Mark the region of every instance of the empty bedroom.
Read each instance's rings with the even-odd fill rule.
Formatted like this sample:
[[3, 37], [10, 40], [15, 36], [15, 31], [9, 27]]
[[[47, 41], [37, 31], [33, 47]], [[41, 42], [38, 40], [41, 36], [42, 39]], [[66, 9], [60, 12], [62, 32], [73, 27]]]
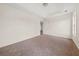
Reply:
[[79, 4], [77, 3], [0, 3], [0, 56], [79, 56], [79, 25], [78, 27], [79, 23], [79, 6], [78, 8]]

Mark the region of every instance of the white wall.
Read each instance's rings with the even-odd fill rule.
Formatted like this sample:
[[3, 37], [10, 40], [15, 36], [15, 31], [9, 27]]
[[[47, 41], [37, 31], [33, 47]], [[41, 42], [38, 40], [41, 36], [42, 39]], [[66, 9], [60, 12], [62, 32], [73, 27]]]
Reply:
[[11, 6], [5, 5], [3, 4], [2, 6], [0, 3], [0, 47], [6, 46], [7, 45], [12, 44], [16, 42], [21, 41], [26, 39], [31, 38], [40, 34], [39, 32], [40, 30], [40, 26], [39, 22], [40, 18], [28, 13], [29, 12], [24, 12], [20, 10], [17, 8], [18, 9], [14, 8], [10, 7]]
[[79, 4], [77, 4], [76, 8], [77, 6], [76, 11], [76, 38], [74, 35], [74, 39], [73, 39], [78, 48], [79, 48]]
[[49, 17], [44, 23], [44, 33], [47, 34], [61, 37], [70, 38], [71, 38], [71, 14], [67, 14], [65, 15], [57, 16], [53, 17]]

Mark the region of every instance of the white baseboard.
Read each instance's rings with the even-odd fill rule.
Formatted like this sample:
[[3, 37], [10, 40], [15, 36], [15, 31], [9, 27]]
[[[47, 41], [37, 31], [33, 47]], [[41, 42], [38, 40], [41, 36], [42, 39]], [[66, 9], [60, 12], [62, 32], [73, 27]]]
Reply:
[[44, 33], [46, 34], [55, 36], [60, 37], [71, 39], [73, 37], [70, 37], [70, 35], [58, 34], [54, 34]]
[[79, 38], [75, 37], [72, 38], [74, 42], [78, 49], [79, 49]]

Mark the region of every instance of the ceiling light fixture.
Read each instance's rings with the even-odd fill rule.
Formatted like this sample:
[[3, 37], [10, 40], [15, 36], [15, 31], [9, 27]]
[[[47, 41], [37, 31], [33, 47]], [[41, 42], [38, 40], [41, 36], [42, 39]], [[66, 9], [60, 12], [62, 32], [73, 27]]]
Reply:
[[68, 12], [68, 10], [64, 10], [64, 12]]
[[42, 5], [45, 7], [49, 6], [48, 5], [48, 3], [43, 3]]

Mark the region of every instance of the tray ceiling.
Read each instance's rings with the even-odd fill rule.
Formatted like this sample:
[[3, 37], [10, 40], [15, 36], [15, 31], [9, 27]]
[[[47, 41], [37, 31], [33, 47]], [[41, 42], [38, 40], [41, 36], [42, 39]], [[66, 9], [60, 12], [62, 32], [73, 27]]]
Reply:
[[58, 14], [64, 12], [70, 12], [74, 10], [76, 4], [72, 3], [49, 3], [45, 6], [43, 6], [43, 3], [18, 3], [14, 4], [9, 4], [15, 7], [17, 7], [23, 9], [27, 11], [27, 10], [32, 13], [38, 15], [42, 17], [46, 17], [50, 15], [53, 15]]

